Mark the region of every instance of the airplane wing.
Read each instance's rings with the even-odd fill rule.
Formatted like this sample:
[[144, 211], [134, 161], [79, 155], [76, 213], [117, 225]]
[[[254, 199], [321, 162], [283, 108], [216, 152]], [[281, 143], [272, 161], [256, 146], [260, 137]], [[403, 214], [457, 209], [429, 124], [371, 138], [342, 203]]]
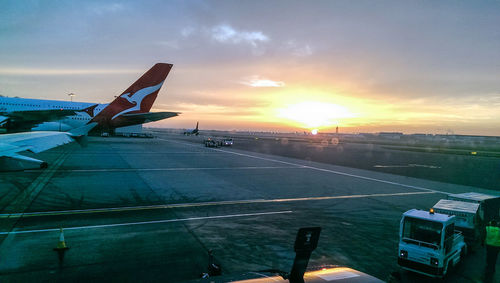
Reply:
[[14, 129], [19, 132], [28, 131], [32, 128], [41, 123], [46, 122], [58, 120], [64, 117], [74, 115], [79, 110], [56, 109], [51, 110], [32, 110], [20, 111], [4, 112], [0, 112], [0, 127], [6, 124], [10, 125], [7, 128]]
[[124, 114], [120, 116], [128, 122], [126, 123], [130, 122], [134, 124], [139, 124], [151, 122], [160, 120], [177, 116], [181, 113], [175, 112], [147, 112], [149, 113], [144, 113]]
[[91, 123], [68, 132], [56, 132], [50, 131], [42, 132], [30, 132], [0, 135], [0, 171], [10, 171], [30, 169], [46, 168], [49, 165], [44, 161], [18, 154], [22, 152], [28, 152], [37, 153], [65, 144], [78, 140], [83, 136], [87, 134], [98, 123]]

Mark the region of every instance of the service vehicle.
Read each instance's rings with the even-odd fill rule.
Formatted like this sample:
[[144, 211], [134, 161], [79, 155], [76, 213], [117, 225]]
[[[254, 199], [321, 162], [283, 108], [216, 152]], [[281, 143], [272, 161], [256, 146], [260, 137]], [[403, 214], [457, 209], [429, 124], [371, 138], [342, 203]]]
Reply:
[[218, 147], [220, 146], [219, 142], [216, 141], [216, 140], [209, 138], [208, 138], [204, 140], [204, 143], [206, 147]]
[[467, 252], [467, 247], [461, 232], [455, 229], [456, 220], [456, 216], [439, 213], [435, 213], [433, 209], [427, 211], [412, 209], [403, 214], [400, 224], [398, 256], [398, 263], [403, 269], [433, 277], [442, 278], [455, 266], [464, 258]]
[[442, 199], [433, 206], [434, 212], [450, 215], [454, 215], [456, 220], [455, 227], [458, 230], [462, 232], [469, 251], [479, 248], [483, 238], [483, 232], [484, 228], [481, 221], [479, 213], [479, 203], [472, 202], [468, 202], [446, 199]]
[[450, 200], [454, 200], [466, 202], [479, 203], [479, 219], [482, 223], [484, 225], [495, 218], [499, 218], [500, 214], [500, 197], [498, 196], [485, 194], [474, 192], [467, 192], [469, 193], [454, 194], [450, 194], [447, 198]]
[[233, 144], [233, 139], [231, 138], [225, 138], [221, 140], [221, 146], [232, 146]]

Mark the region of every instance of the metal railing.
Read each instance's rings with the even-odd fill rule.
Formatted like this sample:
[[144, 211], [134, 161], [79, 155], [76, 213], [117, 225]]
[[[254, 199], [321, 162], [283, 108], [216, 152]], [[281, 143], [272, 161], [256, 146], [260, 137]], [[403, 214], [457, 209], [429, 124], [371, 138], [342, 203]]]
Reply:
[[426, 242], [417, 240], [404, 237], [403, 236], [402, 240], [407, 243], [410, 243], [415, 244], [419, 246], [427, 247], [437, 250], [441, 247], [439, 245]]

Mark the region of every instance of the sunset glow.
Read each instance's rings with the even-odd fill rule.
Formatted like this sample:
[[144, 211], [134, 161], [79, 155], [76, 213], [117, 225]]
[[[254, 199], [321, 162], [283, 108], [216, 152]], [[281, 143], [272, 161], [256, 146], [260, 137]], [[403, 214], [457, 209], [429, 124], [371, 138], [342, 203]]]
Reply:
[[285, 108], [278, 109], [277, 117], [284, 119], [297, 126], [312, 129], [330, 127], [339, 124], [342, 119], [356, 117], [347, 108], [339, 105], [329, 103], [325, 103], [317, 101], [306, 101], [295, 104], [286, 106]]
[[[323, 133], [335, 132], [337, 126], [345, 133], [391, 131], [415, 133], [500, 135], [500, 80], [500, 56], [495, 47], [500, 44], [497, 29], [500, 24], [500, 4], [494, 1], [477, 6], [474, 2], [463, 2], [450, 11], [446, 6], [428, 2], [417, 5], [396, 1], [398, 14], [377, 2], [323, 1], [312, 3], [290, 3], [286, 1], [249, 3], [244, 5], [209, 0], [204, 7], [204, 17], [186, 1], [174, 7], [164, 2], [141, 6], [133, 0], [117, 4], [104, 1], [84, 1], [78, 5], [62, 0], [55, 10], [49, 5], [32, 5], [19, 1], [12, 1], [0, 10], [0, 26], [9, 31], [3, 37], [0, 46], [0, 96], [61, 100], [68, 100], [67, 93], [75, 93], [74, 102], [109, 103], [155, 63], [162, 62], [175, 64], [153, 104], [152, 111], [182, 112], [178, 117], [145, 124], [148, 127], [192, 129], [198, 120], [203, 129], [287, 132], [301, 132], [316, 129]], [[250, 21], [257, 13], [260, 21]], [[132, 42], [130, 34], [138, 35]], [[152, 15], [145, 20], [141, 15]]]

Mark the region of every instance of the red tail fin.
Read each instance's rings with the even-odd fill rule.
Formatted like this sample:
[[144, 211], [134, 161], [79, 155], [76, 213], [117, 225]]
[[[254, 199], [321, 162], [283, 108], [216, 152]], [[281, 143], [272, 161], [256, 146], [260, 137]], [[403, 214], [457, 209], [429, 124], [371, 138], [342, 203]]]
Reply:
[[165, 63], [157, 63], [128, 88], [118, 97], [113, 101], [104, 109], [94, 117], [93, 121], [99, 122], [110, 121], [124, 113], [145, 113], [149, 112], [155, 100], [162, 85], [173, 65]]

